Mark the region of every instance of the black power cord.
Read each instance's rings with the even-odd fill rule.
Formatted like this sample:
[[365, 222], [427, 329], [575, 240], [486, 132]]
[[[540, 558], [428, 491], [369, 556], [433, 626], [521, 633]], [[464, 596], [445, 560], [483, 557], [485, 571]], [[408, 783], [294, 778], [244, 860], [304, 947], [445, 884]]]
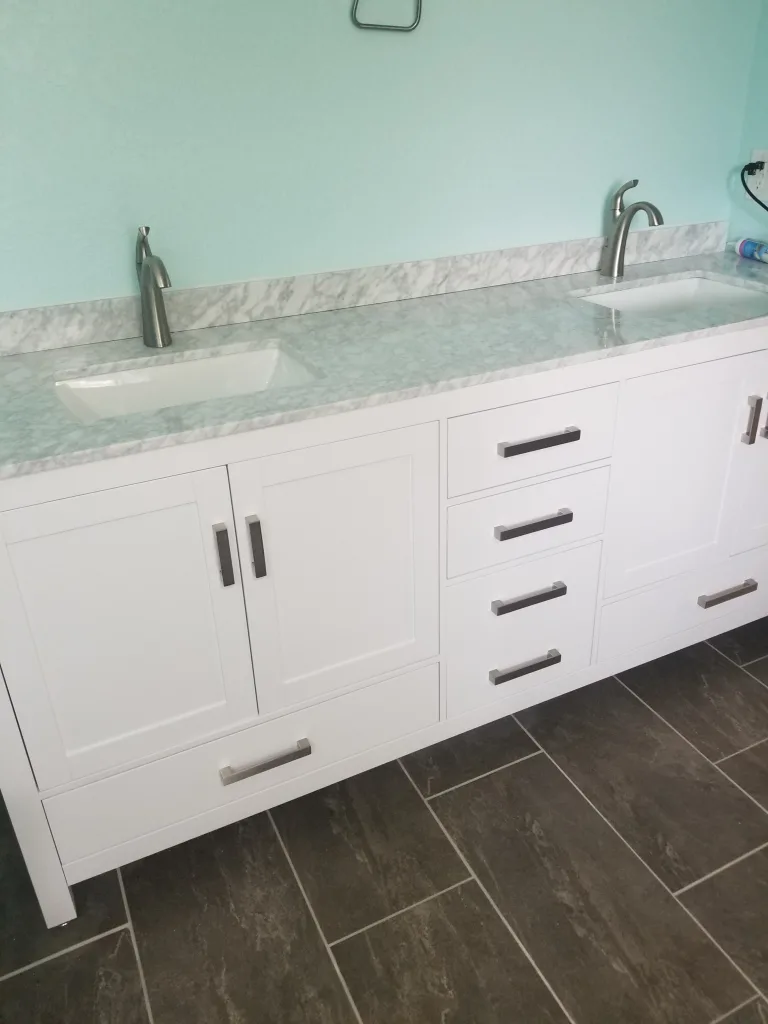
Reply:
[[765, 171], [765, 161], [756, 161], [747, 164], [742, 168], [741, 175], [741, 181], [745, 191], [750, 197], [756, 203], [768, 212], [768, 205], [756, 196], [747, 183], [747, 176], [753, 176], [760, 171]]

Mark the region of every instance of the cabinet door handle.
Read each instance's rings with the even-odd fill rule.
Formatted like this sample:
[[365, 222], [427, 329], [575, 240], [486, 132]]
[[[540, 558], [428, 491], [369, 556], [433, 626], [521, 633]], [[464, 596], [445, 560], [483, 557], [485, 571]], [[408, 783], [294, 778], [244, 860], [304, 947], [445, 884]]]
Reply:
[[224, 524], [218, 524], [213, 527], [217, 548], [219, 563], [220, 574], [224, 588], [235, 585], [235, 577], [230, 544], [227, 526]]
[[503, 458], [513, 457], [539, 450], [545, 449], [579, 441], [581, 437], [581, 431], [579, 427], [571, 426], [558, 433], [534, 438], [519, 442], [510, 443], [502, 442], [498, 444], [497, 449], [499, 455]]
[[748, 400], [750, 409], [746, 433], [741, 436], [741, 442], [750, 445], [754, 445], [757, 438], [759, 423], [761, 417], [763, 401], [760, 396], [752, 395]]
[[502, 542], [550, 529], [573, 522], [574, 515], [571, 509], [563, 508], [554, 513], [537, 519], [527, 521], [511, 526], [497, 526], [494, 530], [494, 535], [497, 540]]
[[308, 739], [304, 738], [298, 741], [295, 748], [259, 762], [237, 769], [227, 766], [220, 770], [220, 778], [223, 785], [227, 786], [311, 755], [312, 751], [311, 743]]
[[252, 557], [252, 563], [254, 574], [257, 579], [267, 577], [267, 572], [262, 531], [260, 520], [258, 516], [253, 516], [246, 519], [246, 526], [248, 527]]
[[495, 686], [501, 685], [529, 674], [537, 672], [560, 663], [563, 659], [558, 649], [552, 649], [543, 657], [535, 659], [506, 670], [494, 670], [489, 673], [490, 682]]
[[534, 592], [509, 601], [494, 600], [491, 605], [491, 610], [494, 615], [500, 616], [542, 603], [563, 597], [567, 594], [567, 585], [561, 581], [557, 581], [550, 586], [540, 591]]
[[751, 578], [746, 580], [741, 584], [712, 595], [703, 595], [698, 598], [698, 605], [704, 609], [708, 609], [727, 602], [758, 591], [758, 582]]

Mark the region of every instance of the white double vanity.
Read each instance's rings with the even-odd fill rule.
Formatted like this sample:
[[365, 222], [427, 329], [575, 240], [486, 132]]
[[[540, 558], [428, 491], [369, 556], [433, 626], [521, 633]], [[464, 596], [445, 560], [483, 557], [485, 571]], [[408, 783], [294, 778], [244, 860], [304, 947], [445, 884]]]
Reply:
[[105, 458], [99, 456], [0, 480], [0, 661], [10, 701], [0, 692], [3, 790], [49, 925], [73, 916], [67, 886], [502, 716], [768, 614], [768, 319], [753, 322], [564, 354], [560, 339], [506, 374], [498, 372], [394, 401], [372, 397], [363, 407], [330, 415], [307, 412], [281, 422]]

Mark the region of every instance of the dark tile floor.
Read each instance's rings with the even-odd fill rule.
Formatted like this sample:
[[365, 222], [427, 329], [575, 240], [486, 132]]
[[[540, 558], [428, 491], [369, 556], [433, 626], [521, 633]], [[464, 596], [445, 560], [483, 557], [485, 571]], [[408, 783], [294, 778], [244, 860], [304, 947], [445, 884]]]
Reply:
[[768, 1024], [768, 619], [474, 731], [89, 882], [74, 889], [80, 917], [64, 929], [45, 931], [7, 820], [0, 815], [0, 1024], [556, 1024]]

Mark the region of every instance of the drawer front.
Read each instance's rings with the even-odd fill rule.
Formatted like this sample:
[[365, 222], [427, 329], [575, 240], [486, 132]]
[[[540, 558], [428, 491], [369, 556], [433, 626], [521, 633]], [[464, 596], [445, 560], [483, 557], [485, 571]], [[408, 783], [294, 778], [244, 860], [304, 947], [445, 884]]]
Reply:
[[[746, 617], [757, 617], [768, 612], [768, 553], [761, 550], [746, 553], [719, 564], [666, 581], [649, 590], [618, 601], [603, 608], [600, 623], [598, 658], [603, 661], [711, 621], [715, 623], [723, 616], [743, 611]], [[712, 636], [718, 631], [715, 625]]]
[[448, 712], [453, 717], [542, 682], [586, 667], [590, 663], [601, 547], [600, 542], [586, 547], [555, 555], [448, 588], [445, 595], [446, 616], [445, 620]]
[[554, 472], [607, 457], [611, 454], [619, 386], [612, 384], [450, 419], [448, 425], [448, 490], [451, 497], [499, 486], [538, 475]]
[[[62, 862], [66, 865], [119, 844], [252, 795], [404, 735], [431, 726], [439, 721], [439, 667], [432, 665], [243, 731], [43, 801]], [[248, 774], [260, 762], [264, 770]]]
[[449, 577], [456, 577], [473, 571], [524, 558], [558, 547], [599, 535], [603, 531], [607, 501], [609, 469], [604, 468], [553, 480], [454, 506], [448, 509], [447, 548], [448, 552], [447, 573]]

